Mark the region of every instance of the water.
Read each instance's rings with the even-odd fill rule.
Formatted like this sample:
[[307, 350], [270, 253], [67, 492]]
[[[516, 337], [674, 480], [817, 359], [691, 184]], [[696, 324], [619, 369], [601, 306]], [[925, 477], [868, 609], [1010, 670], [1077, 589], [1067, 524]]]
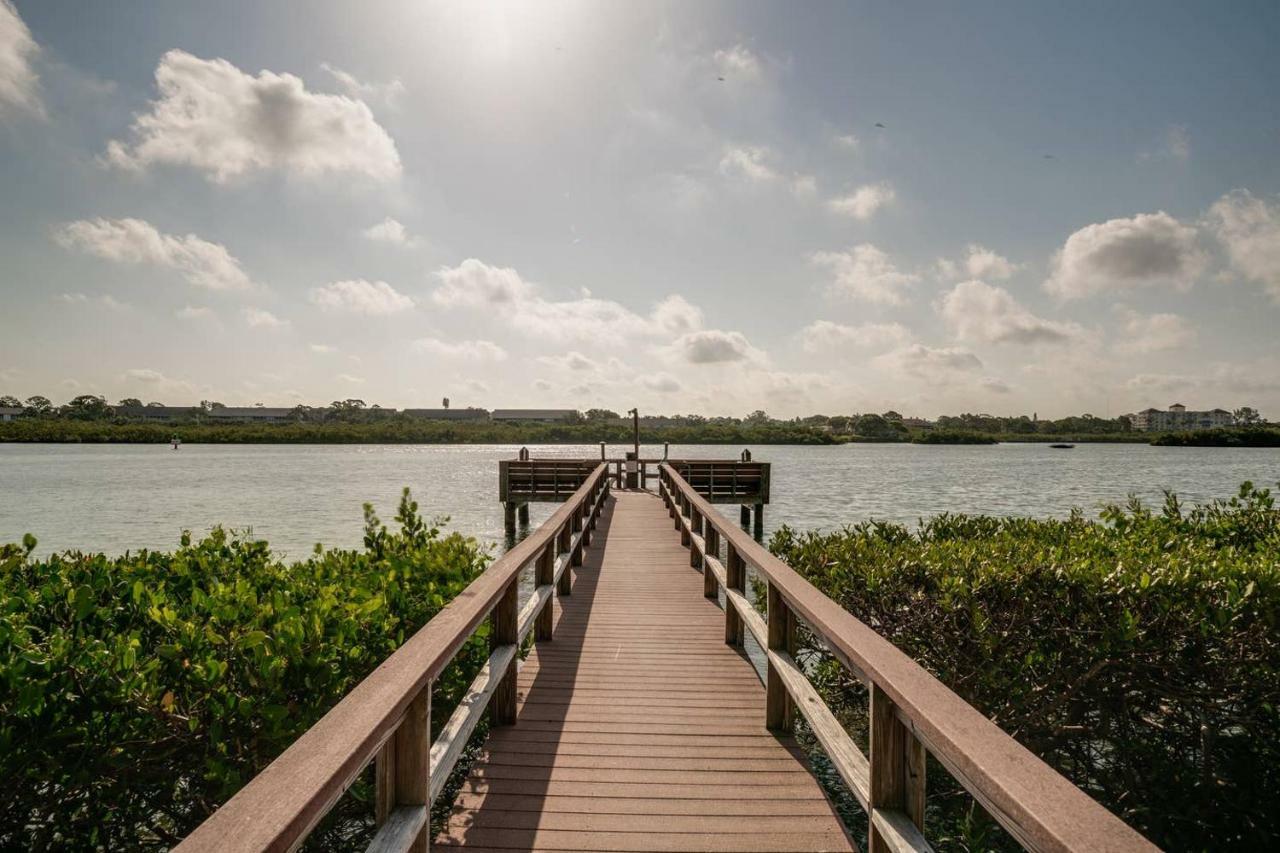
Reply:
[[[451, 515], [450, 528], [502, 546], [502, 510], [497, 501], [497, 460], [516, 456], [517, 446], [434, 445], [412, 446], [187, 445], [175, 452], [165, 445], [0, 445], [0, 542], [17, 541], [28, 531], [39, 537], [41, 553], [72, 548], [116, 553], [143, 548], [172, 550], [184, 528], [199, 534], [216, 524], [248, 530], [286, 556], [303, 557], [316, 542], [349, 548], [361, 544], [363, 502], [371, 501], [384, 521], [391, 522], [402, 486], [410, 486], [425, 515]], [[1157, 503], [1167, 487], [1189, 502], [1231, 496], [1243, 480], [1274, 486], [1280, 479], [1280, 451], [1271, 449], [1159, 448], [1142, 445], [1078, 445], [1074, 450], [1053, 450], [1044, 445], [1012, 444], [991, 446], [852, 445], [825, 447], [751, 447], [754, 460], [773, 462], [772, 501], [765, 513], [767, 533], [783, 522], [803, 528], [830, 528], [871, 517], [906, 522], [945, 511], [1061, 517], [1077, 506], [1094, 515], [1103, 502], [1123, 501], [1131, 493]], [[672, 457], [733, 458], [739, 447], [672, 447]], [[532, 447], [536, 456], [596, 457], [599, 446]], [[532, 504], [530, 521], [536, 526], [554, 510], [553, 504]], [[648, 447], [643, 455], [660, 457], [662, 449]], [[627, 448], [610, 447], [611, 459]]]

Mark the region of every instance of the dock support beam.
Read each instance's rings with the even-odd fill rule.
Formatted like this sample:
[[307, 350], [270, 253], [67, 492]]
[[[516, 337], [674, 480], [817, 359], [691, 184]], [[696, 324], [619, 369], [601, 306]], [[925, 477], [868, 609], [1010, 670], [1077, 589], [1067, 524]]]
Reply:
[[763, 535], [764, 526], [763, 522], [764, 518], [764, 506], [761, 502], [754, 505], [754, 513], [753, 536], [758, 540], [762, 539]]
[[740, 525], [745, 528], [749, 527], [751, 522], [751, 511], [750, 506], [746, 504], [742, 504], [740, 507]]
[[509, 501], [504, 503], [504, 530], [507, 537], [513, 538], [516, 530], [516, 516], [517, 508], [515, 503]]
[[529, 523], [529, 507], [528, 503], [521, 503], [518, 508], [519, 524], [527, 527]]

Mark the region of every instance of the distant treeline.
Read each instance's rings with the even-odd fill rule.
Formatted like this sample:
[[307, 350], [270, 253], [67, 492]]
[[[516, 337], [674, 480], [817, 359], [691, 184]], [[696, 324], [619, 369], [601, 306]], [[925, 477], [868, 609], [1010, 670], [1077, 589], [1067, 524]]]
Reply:
[[[56, 419], [24, 419], [0, 424], [0, 442], [163, 443], [175, 437], [184, 443], [377, 444], [555, 444], [631, 443], [634, 435], [629, 425], [592, 422], [557, 424], [434, 421], [399, 416], [377, 421], [264, 424], [126, 423]], [[831, 433], [798, 424], [782, 422], [762, 424], [706, 424], [691, 426], [641, 427], [640, 440], [645, 443], [700, 444], [835, 444], [839, 439]]]
[[1280, 427], [1247, 427], [1223, 428], [1161, 434], [1152, 439], [1151, 444], [1159, 446], [1242, 447], [1280, 447]]

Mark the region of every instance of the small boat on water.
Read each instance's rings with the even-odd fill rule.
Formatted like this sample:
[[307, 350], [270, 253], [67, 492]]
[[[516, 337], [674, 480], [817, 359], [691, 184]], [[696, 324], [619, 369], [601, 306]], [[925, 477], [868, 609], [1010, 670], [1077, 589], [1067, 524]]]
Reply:
[[1055, 449], [1071, 449], [1075, 447], [1075, 445], [1066, 443], [1054, 443], [1049, 445], [1050, 448]]

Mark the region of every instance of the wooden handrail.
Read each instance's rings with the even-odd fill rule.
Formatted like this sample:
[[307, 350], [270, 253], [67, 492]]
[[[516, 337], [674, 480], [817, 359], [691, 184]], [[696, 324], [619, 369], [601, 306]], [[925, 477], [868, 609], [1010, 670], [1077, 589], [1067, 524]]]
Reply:
[[[287, 851], [297, 847], [366, 766], [378, 756], [378, 818], [381, 829], [370, 850], [425, 850], [430, 805], [484, 709], [493, 701], [496, 721], [514, 713], [514, 666], [518, 645], [548, 607], [554, 585], [568, 593], [568, 565], [579, 565], [609, 488], [606, 464], [598, 463], [589, 477], [546, 522], [489, 567], [286, 750], [174, 849], [183, 853]], [[430, 687], [486, 617], [493, 617], [496, 641], [491, 656], [433, 746], [429, 734]], [[542, 561], [533, 596], [522, 611], [515, 606], [520, 573], [534, 561]]]
[[[923, 837], [924, 749], [931, 753], [1025, 849], [1036, 851], [1151, 851], [1157, 848], [954, 693], [920, 665], [828, 597], [715, 510], [668, 464], [660, 468], [660, 491], [691, 554], [691, 563], [702, 568], [726, 594], [726, 640], [741, 636], [740, 626], [752, 632], [768, 656], [769, 723], [776, 725], [796, 710], [804, 715], [834, 765], [869, 814], [871, 851], [931, 849]], [[794, 617], [799, 617], [846, 667], [871, 689], [871, 755], [865, 757], [838, 723], [793, 659]], [[761, 618], [743, 593], [741, 563], [753, 566], [769, 586], [769, 619]], [[726, 545], [725, 564], [719, 558], [719, 542]]]

